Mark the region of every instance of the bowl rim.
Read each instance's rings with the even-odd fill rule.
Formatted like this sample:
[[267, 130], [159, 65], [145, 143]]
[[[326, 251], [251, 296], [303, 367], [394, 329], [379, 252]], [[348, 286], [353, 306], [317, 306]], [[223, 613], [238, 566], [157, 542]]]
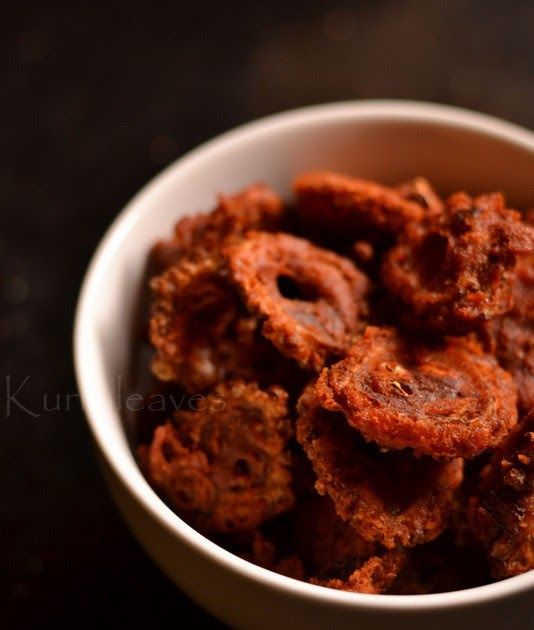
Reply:
[[300, 108], [268, 116], [237, 127], [203, 143], [168, 166], [141, 189], [116, 217], [95, 250], [82, 284], [76, 309], [73, 340], [75, 373], [85, 417], [96, 445], [113, 473], [134, 499], [166, 530], [207, 559], [263, 587], [306, 600], [357, 610], [389, 612], [402, 611], [418, 612], [481, 604], [521, 593], [534, 588], [534, 571], [483, 586], [445, 593], [414, 595], [374, 595], [344, 592], [308, 583], [280, 575], [255, 565], [225, 550], [189, 526], [162, 501], [141, 474], [130, 448], [122, 454], [108, 440], [106, 425], [120, 418], [119, 413], [104, 404], [104, 392], [94, 392], [95, 370], [104, 371], [104, 366], [95, 357], [91, 350], [95, 319], [97, 289], [105, 274], [108, 262], [121, 246], [130, 230], [143, 213], [144, 202], [157, 190], [169, 184], [178, 170], [185, 172], [195, 169], [203, 161], [251, 139], [254, 135], [259, 139], [275, 131], [331, 121], [382, 121], [425, 122], [473, 131], [520, 147], [534, 153], [534, 132], [485, 114], [451, 106], [417, 101], [369, 100], [365, 101], [346, 101]]

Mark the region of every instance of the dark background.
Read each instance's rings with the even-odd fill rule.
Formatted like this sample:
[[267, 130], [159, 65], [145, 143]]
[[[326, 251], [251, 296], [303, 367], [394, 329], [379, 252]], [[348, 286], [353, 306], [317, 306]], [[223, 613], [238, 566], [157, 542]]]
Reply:
[[[1, 10], [0, 227], [0, 624], [4, 627], [49, 627], [63, 621], [78, 627], [96, 627], [101, 621], [118, 621], [127, 626], [170, 624], [181, 629], [200, 622], [214, 623], [164, 578], [134, 541], [115, 511], [98, 471], [80, 409], [75, 400], [68, 410], [65, 396], [76, 391], [71, 364], [71, 328], [76, 295], [90, 255], [109, 223], [129, 198], [167, 163], [210, 137], [242, 122], [280, 110], [318, 102], [365, 98], [410, 98], [449, 103], [487, 112], [534, 128], [534, 54], [532, 35], [534, 6], [531, 2], [393, 1], [339, 3], [325, 2], [252, 2], [130, 3], [4, 3]], [[18, 397], [36, 417], [7, 405], [7, 376], [14, 391], [27, 379]]]

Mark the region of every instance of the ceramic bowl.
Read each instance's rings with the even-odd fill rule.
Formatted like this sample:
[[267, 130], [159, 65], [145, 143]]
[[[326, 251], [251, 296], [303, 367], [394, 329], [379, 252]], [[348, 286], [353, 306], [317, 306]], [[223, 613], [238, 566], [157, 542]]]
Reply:
[[132, 323], [147, 253], [153, 241], [168, 235], [177, 219], [188, 213], [213, 207], [217, 192], [231, 192], [260, 179], [288, 196], [293, 175], [308, 169], [333, 169], [391, 184], [423, 174], [443, 193], [464, 189], [474, 193], [501, 189], [519, 207], [534, 207], [534, 133], [481, 114], [433, 104], [385, 101], [381, 102], [351, 102], [311, 107], [281, 114], [250, 123], [210, 141], [175, 162], [149, 184], [122, 211], [106, 233], [91, 262], [80, 295], [75, 326], [74, 349], [77, 378], [87, 418], [111, 491], [128, 525], [161, 569], [184, 591], [215, 616], [236, 628], [318, 628], [415, 629], [424, 628], [534, 628], [534, 571], [490, 585], [444, 594], [404, 596], [354, 594], [312, 585], [272, 573], [227, 552], [188, 526], [158, 497], [141, 474], [128, 442], [117, 396], [117, 384], [128, 376]]

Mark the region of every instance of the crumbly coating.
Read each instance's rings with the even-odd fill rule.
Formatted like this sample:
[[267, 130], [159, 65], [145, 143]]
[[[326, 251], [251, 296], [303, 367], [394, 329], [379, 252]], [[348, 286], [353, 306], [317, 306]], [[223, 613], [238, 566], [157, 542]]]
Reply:
[[383, 449], [413, 449], [415, 453], [441, 458], [472, 457], [499, 444], [517, 421], [516, 392], [511, 376], [499, 367], [494, 357], [483, 352], [478, 342], [471, 338], [449, 338], [434, 347], [401, 337], [394, 329], [369, 326], [362, 337], [356, 341], [346, 358], [323, 371], [317, 384], [316, 391], [322, 405], [331, 411], [342, 412], [350, 425], [359, 430], [367, 440], [375, 442]]
[[417, 459], [408, 451], [384, 453], [366, 443], [355, 429], [349, 426], [342, 414], [330, 412], [321, 407], [314, 384], [310, 384], [298, 402], [297, 439], [312, 462], [317, 478], [316, 489], [322, 495], [329, 495], [339, 516], [353, 526], [360, 535], [370, 541], [376, 541], [389, 548], [419, 544], [437, 537], [445, 527], [452, 508], [455, 492], [462, 480], [463, 459], [441, 462], [428, 458]]
[[347, 259], [313, 245], [309, 241], [283, 233], [249, 232], [247, 236], [237, 244], [226, 249], [225, 253], [232, 279], [238, 286], [249, 309], [263, 321], [262, 332], [282, 354], [297, 361], [302, 367], [312, 370], [319, 370], [329, 358], [340, 356], [349, 348], [353, 335], [361, 328], [366, 312], [365, 296], [368, 286], [366, 276]]
[[421, 222], [409, 225], [402, 231], [398, 243], [385, 255], [380, 276], [385, 287], [410, 307], [413, 319], [420, 320], [420, 325], [446, 332], [464, 332], [509, 311], [513, 304], [512, 285], [517, 255], [534, 253], [534, 229], [521, 222], [519, 213], [506, 208], [502, 194], [489, 194], [473, 198], [464, 193], [457, 193], [449, 198], [446, 211]]
[[468, 512], [468, 521], [473, 532], [480, 542], [487, 547], [492, 568], [492, 574], [495, 579], [510, 577], [534, 569], [534, 409], [511, 433], [506, 442], [495, 454], [491, 462], [482, 472], [478, 493], [471, 497]]
[[353, 240], [358, 238], [358, 233], [362, 231], [373, 235], [380, 241], [380, 234], [393, 234], [409, 222], [421, 220], [426, 210], [417, 202], [410, 200], [399, 191], [374, 182], [327, 171], [301, 173], [293, 182], [293, 187], [297, 201], [297, 210], [304, 224], [313, 226], [317, 230], [335, 234], [343, 238], [352, 236]]
[[291, 431], [287, 407], [287, 394], [279, 387], [261, 390], [256, 384], [234, 381], [217, 386], [213, 393], [199, 400], [197, 411], [182, 410], [175, 413], [172, 420], [156, 429], [152, 443], [142, 451], [141, 455], [151, 482], [183, 517], [203, 533], [217, 534], [252, 530], [264, 522], [291, 508], [294, 500], [291, 485], [290, 458], [287, 447]]
[[310, 579], [311, 583], [339, 590], [358, 593], [377, 594], [382, 593], [388, 589], [397, 577], [405, 561], [405, 552], [398, 550], [390, 550], [379, 556], [374, 556], [365, 561], [362, 566], [356, 569], [347, 579], [333, 578], [325, 580], [314, 578]]
[[203, 391], [226, 379], [239, 377], [274, 383], [285, 369], [282, 358], [260, 334], [257, 319], [247, 311], [235, 287], [229, 282], [225, 268], [219, 257], [213, 255], [194, 260], [184, 259], [177, 265], [172, 266], [150, 281], [153, 297], [150, 325], [150, 339], [156, 351], [152, 364], [152, 371], [159, 380], [176, 382], [190, 392], [195, 393]]
[[171, 265], [177, 264], [184, 258], [197, 257], [212, 253], [226, 243], [239, 240], [249, 229], [273, 230], [282, 228], [285, 217], [285, 210], [283, 202], [275, 192], [264, 184], [256, 183], [233, 195], [219, 195], [217, 207], [209, 213], [203, 213], [184, 217], [176, 224], [173, 238], [157, 242], [150, 255], [157, 274]]
[[403, 183], [397, 186], [396, 190], [403, 198], [418, 204], [427, 211], [424, 215], [428, 216], [429, 214], [438, 215], [444, 211], [445, 207], [445, 203], [438, 194], [427, 179], [422, 177], [417, 177], [409, 181]]
[[[534, 256], [520, 256], [518, 260], [513, 281], [513, 306], [510, 312], [497, 319], [491, 321], [487, 326], [486, 332], [491, 342], [491, 346], [501, 365], [513, 375], [517, 387], [519, 404], [524, 411], [534, 407]], [[530, 225], [534, 225], [534, 211], [525, 214], [525, 219]]]

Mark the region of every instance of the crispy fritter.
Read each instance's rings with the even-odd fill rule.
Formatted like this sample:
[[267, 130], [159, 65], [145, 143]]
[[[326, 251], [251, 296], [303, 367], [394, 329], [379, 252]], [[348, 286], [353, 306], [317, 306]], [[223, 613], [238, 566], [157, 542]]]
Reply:
[[153, 374], [162, 381], [174, 381], [190, 392], [203, 391], [226, 379], [239, 377], [274, 383], [285, 369], [283, 359], [260, 334], [257, 319], [246, 310], [236, 289], [228, 280], [226, 270], [219, 258], [213, 255], [194, 260], [184, 259], [177, 265], [169, 267], [163, 274], [152, 279], [151, 286], [153, 296], [150, 338], [156, 352], [152, 365]]
[[287, 407], [287, 394], [280, 388], [259, 389], [257, 385], [234, 381], [217, 386], [213, 393], [199, 400], [197, 411], [182, 410], [175, 413], [172, 420], [156, 429], [152, 443], [141, 453], [151, 482], [186, 520], [204, 533], [225, 533], [252, 530], [265, 521], [291, 508], [294, 500], [291, 485], [290, 459], [287, 446], [291, 431]]
[[310, 579], [311, 583], [336, 589], [351, 592], [373, 594], [382, 593], [387, 590], [396, 578], [405, 561], [405, 552], [397, 550], [390, 550], [379, 556], [374, 556], [367, 560], [346, 579], [333, 578], [324, 580], [317, 578]]
[[361, 237], [362, 232], [371, 239], [380, 241], [384, 234], [394, 234], [408, 222], [421, 220], [425, 213], [424, 208], [418, 203], [405, 198], [399, 191], [374, 182], [326, 171], [302, 173], [293, 181], [293, 187], [297, 200], [297, 211], [304, 226], [309, 229], [341, 238], [354, 240]]
[[468, 511], [468, 521], [476, 537], [488, 548], [493, 578], [498, 579], [510, 577], [534, 569], [534, 409], [512, 432], [505, 443], [495, 454], [490, 464], [482, 471], [479, 492], [471, 498]]
[[369, 326], [362, 337], [356, 341], [346, 358], [323, 371], [317, 384], [316, 391], [322, 406], [331, 411], [343, 413], [349, 424], [359, 430], [367, 440], [376, 442], [383, 449], [413, 449], [416, 453], [440, 458], [472, 457], [499, 444], [517, 421], [516, 392], [511, 376], [499, 367], [494, 357], [483, 352], [479, 344], [472, 338], [449, 338], [435, 347], [427, 346], [401, 337], [394, 329]]
[[449, 198], [446, 211], [421, 222], [405, 226], [397, 244], [386, 254], [381, 271], [382, 282], [390, 292], [410, 307], [413, 317], [425, 326], [447, 332], [464, 332], [510, 310], [513, 304], [512, 287], [516, 255], [534, 253], [534, 229], [521, 222], [519, 213], [506, 209], [503, 196], [499, 194], [490, 194], [472, 198], [464, 193], [458, 193]]
[[262, 332], [285, 356], [296, 360], [302, 367], [313, 370], [319, 370], [329, 358], [342, 355], [350, 345], [353, 334], [359, 330], [366, 312], [365, 295], [368, 284], [366, 277], [348, 260], [329, 251], [316, 247], [306, 240], [282, 233], [249, 232], [246, 238], [225, 250], [232, 279], [239, 286], [244, 300], [251, 311], [263, 320]]
[[211, 253], [223, 244], [237, 240], [247, 231], [251, 229], [268, 231], [281, 228], [284, 220], [284, 205], [276, 193], [265, 185], [258, 182], [233, 195], [220, 195], [215, 209], [209, 213], [183, 217], [176, 225], [173, 238], [156, 243], [151, 254], [156, 273], [160, 273], [169, 266], [177, 264], [185, 257], [196, 257]]
[[337, 514], [355, 528], [359, 534], [368, 540], [378, 542], [386, 547], [411, 546], [436, 538], [445, 527], [452, 508], [455, 492], [462, 479], [463, 460], [457, 459], [441, 463], [430, 458], [416, 458], [408, 451], [382, 453], [373, 445], [366, 444], [358, 432], [348, 425], [343, 414], [330, 412], [322, 408], [314, 388], [312, 383], [305, 390], [298, 403], [297, 438], [312, 462], [317, 478], [316, 489], [322, 495], [328, 494], [334, 503]]
[[426, 217], [429, 213], [437, 215], [444, 211], [445, 207], [445, 203], [439, 196], [428, 180], [422, 177], [417, 177], [412, 180], [403, 183], [396, 187], [396, 190], [403, 198], [418, 204], [426, 210]]
[[[514, 304], [510, 312], [501, 317], [490, 322], [487, 326], [487, 332], [490, 339], [492, 348], [502, 366], [511, 373], [514, 378], [518, 392], [518, 400], [522, 409], [526, 411], [534, 406], [534, 256], [520, 256], [518, 260], [513, 281], [513, 298]], [[534, 226], [534, 211], [525, 214], [525, 220]]]
[[369, 558], [377, 553], [378, 545], [362, 537], [351, 524], [342, 520], [335, 510], [334, 504], [328, 495], [322, 496], [317, 494], [300, 501], [294, 511], [295, 546], [298, 554], [303, 560], [309, 574], [321, 579], [341, 578], [346, 579]]

